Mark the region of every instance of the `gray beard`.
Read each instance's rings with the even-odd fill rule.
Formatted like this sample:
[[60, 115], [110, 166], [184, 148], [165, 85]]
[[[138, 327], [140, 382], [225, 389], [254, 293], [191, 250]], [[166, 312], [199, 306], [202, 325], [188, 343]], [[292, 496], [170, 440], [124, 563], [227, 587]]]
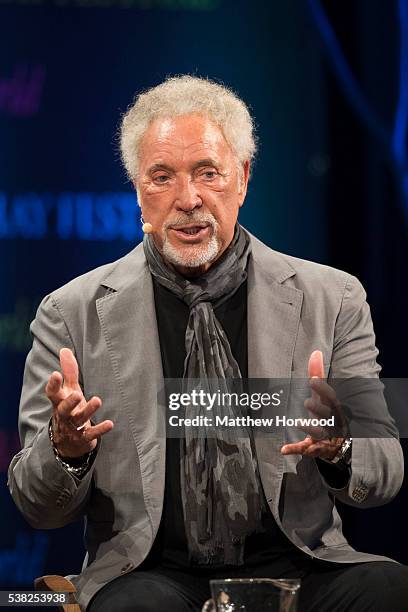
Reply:
[[165, 235], [165, 237], [162, 248], [164, 257], [173, 265], [191, 268], [199, 267], [211, 262], [217, 257], [219, 249], [215, 233], [214, 233], [206, 246], [196, 245], [192, 245], [181, 252], [172, 245]]

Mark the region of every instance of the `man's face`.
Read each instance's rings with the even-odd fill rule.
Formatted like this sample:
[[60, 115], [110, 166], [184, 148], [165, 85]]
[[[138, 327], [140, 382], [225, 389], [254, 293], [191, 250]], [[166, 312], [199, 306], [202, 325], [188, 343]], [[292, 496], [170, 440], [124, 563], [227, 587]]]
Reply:
[[208, 119], [200, 115], [185, 115], [170, 119], [158, 119], [150, 125], [141, 142], [139, 162], [139, 179], [135, 182], [144, 220], [152, 224], [155, 244], [166, 260], [183, 275], [196, 275], [205, 272], [210, 266], [225, 250], [232, 240], [239, 209], [246, 195], [249, 167], [247, 162], [239, 172], [237, 161], [220, 128]]

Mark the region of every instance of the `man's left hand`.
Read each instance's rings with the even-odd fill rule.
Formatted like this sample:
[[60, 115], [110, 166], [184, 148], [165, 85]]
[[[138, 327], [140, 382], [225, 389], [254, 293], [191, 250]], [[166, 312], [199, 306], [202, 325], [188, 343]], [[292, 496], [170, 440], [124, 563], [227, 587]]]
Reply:
[[[345, 423], [345, 419], [335, 392], [332, 387], [323, 380], [324, 374], [323, 357], [321, 351], [314, 351], [309, 358], [308, 369], [308, 374], [312, 391], [312, 396], [305, 401], [305, 406], [316, 418], [326, 418], [330, 417], [334, 414], [336, 423]], [[284, 445], [281, 449], [282, 454], [286, 455], [293, 454], [300, 454], [331, 461], [338, 452], [344, 441], [346, 436], [322, 439], [324, 433], [322, 429], [318, 427], [305, 430], [309, 432], [305, 439], [299, 442]]]

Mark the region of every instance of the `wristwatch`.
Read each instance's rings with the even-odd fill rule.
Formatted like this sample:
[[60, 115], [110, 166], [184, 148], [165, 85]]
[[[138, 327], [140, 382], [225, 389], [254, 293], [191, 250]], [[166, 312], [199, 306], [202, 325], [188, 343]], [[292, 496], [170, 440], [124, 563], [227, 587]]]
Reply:
[[330, 460], [326, 460], [330, 463], [337, 464], [340, 462], [348, 466], [351, 464], [352, 450], [352, 438], [346, 438], [343, 442], [341, 446], [335, 456]]

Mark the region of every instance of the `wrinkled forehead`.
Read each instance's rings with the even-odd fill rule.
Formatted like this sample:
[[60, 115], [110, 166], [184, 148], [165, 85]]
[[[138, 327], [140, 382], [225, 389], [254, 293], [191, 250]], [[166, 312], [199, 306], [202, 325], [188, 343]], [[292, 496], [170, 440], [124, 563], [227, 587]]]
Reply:
[[220, 127], [208, 118], [200, 115], [183, 115], [172, 118], [159, 118], [153, 121], [146, 131], [142, 139], [140, 149], [140, 161], [149, 163], [156, 157], [161, 157], [167, 154], [177, 158], [196, 155], [207, 157], [230, 157], [232, 152]]

